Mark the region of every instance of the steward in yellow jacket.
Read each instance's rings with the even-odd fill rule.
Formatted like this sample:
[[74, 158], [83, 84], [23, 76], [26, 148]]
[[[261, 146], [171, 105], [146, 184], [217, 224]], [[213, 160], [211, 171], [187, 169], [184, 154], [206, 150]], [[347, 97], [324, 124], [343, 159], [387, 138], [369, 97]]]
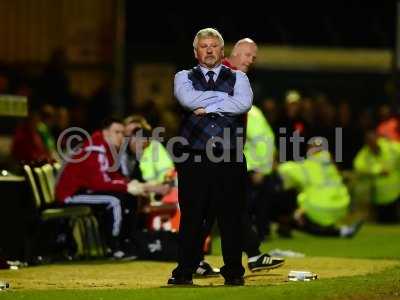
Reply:
[[374, 131], [366, 132], [366, 144], [357, 154], [354, 161], [354, 170], [360, 175], [365, 176], [371, 180], [372, 190], [371, 200], [376, 209], [378, 222], [395, 222], [399, 221], [400, 191], [400, 143], [383, 138], [379, 138]]
[[297, 190], [297, 201], [298, 209], [295, 213], [294, 220], [295, 227], [310, 233], [321, 235], [351, 237], [360, 229], [361, 221], [349, 226], [337, 227], [337, 223], [346, 216], [350, 202], [350, 197], [347, 188], [344, 184], [341, 176], [332, 160], [329, 152], [321, 148], [321, 140], [317, 139], [315, 143], [308, 150], [308, 157], [302, 161], [292, 161], [283, 163], [278, 166], [278, 172], [282, 180], [284, 190], [293, 189]]

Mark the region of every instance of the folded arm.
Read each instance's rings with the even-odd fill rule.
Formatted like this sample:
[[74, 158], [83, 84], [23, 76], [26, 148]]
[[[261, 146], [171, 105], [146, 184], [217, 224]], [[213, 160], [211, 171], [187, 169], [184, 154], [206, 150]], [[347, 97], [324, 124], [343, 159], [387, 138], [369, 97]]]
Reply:
[[212, 104], [222, 101], [217, 95], [215, 91], [199, 91], [194, 89], [192, 82], [188, 77], [188, 71], [182, 71], [175, 74], [174, 85], [174, 92], [175, 96], [182, 107], [190, 111], [193, 111], [199, 108], [204, 108]]
[[236, 81], [234, 89], [234, 95], [232, 96], [224, 92], [217, 91], [215, 93], [221, 101], [219, 101], [212, 103], [205, 107], [205, 111], [208, 113], [228, 113], [233, 115], [237, 115], [245, 113], [249, 111], [252, 105], [253, 97], [253, 93], [247, 76], [242, 72], [238, 71], [236, 74]]

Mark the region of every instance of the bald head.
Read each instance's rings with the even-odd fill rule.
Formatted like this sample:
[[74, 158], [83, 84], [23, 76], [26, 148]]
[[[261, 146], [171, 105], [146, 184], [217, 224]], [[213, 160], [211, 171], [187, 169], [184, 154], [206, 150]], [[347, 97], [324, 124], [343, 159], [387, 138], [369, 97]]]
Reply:
[[244, 38], [236, 42], [235, 46], [234, 44], [234, 49], [241, 45], [246, 44], [251, 44], [256, 46], [257, 47], [256, 43], [251, 39], [249, 38]]
[[230, 56], [229, 61], [234, 67], [240, 70], [245, 73], [247, 72], [256, 59], [257, 53], [257, 45], [254, 41], [249, 38], [245, 38], [238, 41], [235, 45], [232, 51]]

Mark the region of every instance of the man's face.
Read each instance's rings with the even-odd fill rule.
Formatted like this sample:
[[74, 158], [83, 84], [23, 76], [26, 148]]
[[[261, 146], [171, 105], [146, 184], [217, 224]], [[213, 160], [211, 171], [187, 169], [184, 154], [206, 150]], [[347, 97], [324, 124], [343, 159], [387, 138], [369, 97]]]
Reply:
[[200, 38], [198, 41], [197, 49], [194, 50], [195, 58], [198, 60], [199, 64], [207, 68], [211, 69], [220, 64], [224, 55], [224, 50], [218, 38], [214, 37], [207, 37], [205, 38]]
[[252, 64], [255, 62], [257, 54], [257, 46], [253, 43], [241, 43], [243, 44], [239, 44], [235, 50], [235, 67], [239, 70], [245, 73], [247, 73]]
[[108, 128], [103, 130], [103, 134], [105, 139], [112, 145], [118, 148], [122, 146], [124, 138], [124, 125], [120, 123], [112, 123], [110, 127]]

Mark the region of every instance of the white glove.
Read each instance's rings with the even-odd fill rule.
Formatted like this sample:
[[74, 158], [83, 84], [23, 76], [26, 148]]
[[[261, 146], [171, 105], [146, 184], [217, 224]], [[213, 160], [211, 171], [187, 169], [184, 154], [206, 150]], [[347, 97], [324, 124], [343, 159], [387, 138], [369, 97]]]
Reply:
[[138, 181], [137, 180], [133, 180], [129, 182], [127, 188], [128, 193], [129, 193], [135, 196], [139, 195], [143, 195], [145, 191], [144, 190], [144, 185]]

